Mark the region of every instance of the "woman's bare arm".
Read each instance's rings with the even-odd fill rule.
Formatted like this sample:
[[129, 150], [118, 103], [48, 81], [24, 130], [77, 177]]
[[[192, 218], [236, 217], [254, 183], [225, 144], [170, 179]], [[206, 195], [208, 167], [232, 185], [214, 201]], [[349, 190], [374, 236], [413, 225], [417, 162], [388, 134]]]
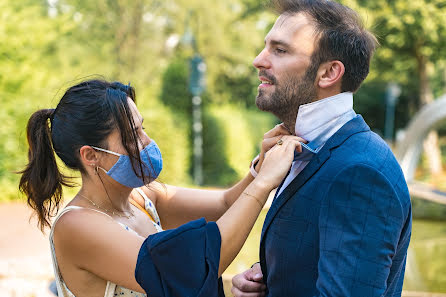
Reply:
[[[215, 221], [219, 219], [240, 196], [245, 189], [254, 179], [249, 172], [243, 179], [229, 189], [223, 190], [213, 190], [193, 189], [178, 187], [170, 185], [162, 185], [156, 182], [151, 183], [149, 189], [143, 188], [147, 195], [153, 199], [161, 219], [164, 228], [169, 229], [177, 227], [190, 221], [196, 219], [203, 217], [208, 221]], [[262, 165], [265, 153], [271, 149], [282, 136], [290, 134], [282, 125], [278, 125], [265, 134], [261, 147], [260, 159], [257, 165], [257, 172]], [[305, 140], [297, 138], [301, 141]]]
[[223, 273], [241, 249], [267, 199], [269, 192], [273, 189], [277, 187], [286, 175], [292, 163], [296, 147], [301, 147], [297, 137], [288, 136], [284, 136], [282, 145], [275, 146], [267, 153], [259, 173], [255, 180], [246, 188], [238, 199], [224, 215], [216, 222], [219, 228], [221, 236], [221, 247], [219, 269], [219, 276]]

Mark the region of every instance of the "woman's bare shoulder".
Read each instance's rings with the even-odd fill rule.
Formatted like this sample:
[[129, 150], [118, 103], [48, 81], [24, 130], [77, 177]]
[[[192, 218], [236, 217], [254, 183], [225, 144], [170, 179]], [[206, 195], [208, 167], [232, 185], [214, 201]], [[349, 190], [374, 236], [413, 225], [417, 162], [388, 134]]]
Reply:
[[54, 227], [54, 239], [55, 243], [62, 247], [67, 246], [71, 249], [74, 247], [78, 248], [101, 244], [101, 242], [110, 242], [112, 237], [116, 235], [117, 236], [122, 233], [127, 234], [128, 232], [120, 225], [108, 215], [102, 212], [90, 208], [78, 207], [80, 208], [73, 209], [65, 213], [59, 218]]

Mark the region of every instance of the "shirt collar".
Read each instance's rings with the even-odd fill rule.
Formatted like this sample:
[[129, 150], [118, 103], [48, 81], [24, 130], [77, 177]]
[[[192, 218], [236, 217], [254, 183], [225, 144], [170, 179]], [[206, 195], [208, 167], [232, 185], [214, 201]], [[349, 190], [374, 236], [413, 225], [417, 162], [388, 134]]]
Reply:
[[307, 104], [299, 106], [299, 108], [295, 126], [295, 134], [310, 142], [311, 142], [318, 138], [328, 130], [332, 130], [332, 126], [337, 124], [337, 119], [346, 113], [353, 110], [353, 94], [350, 92], [345, 92]]

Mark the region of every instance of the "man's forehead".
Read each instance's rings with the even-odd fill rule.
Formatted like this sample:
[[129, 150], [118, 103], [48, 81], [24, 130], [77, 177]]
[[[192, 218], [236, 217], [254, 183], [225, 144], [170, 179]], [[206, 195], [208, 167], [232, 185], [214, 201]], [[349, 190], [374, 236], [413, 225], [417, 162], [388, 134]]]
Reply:
[[315, 37], [315, 31], [314, 24], [311, 22], [309, 17], [302, 13], [295, 14], [283, 14], [279, 16], [275, 23], [273, 27], [267, 35], [264, 41], [268, 41], [269, 39], [284, 38], [288, 39], [288, 42], [292, 42], [293, 37], [308, 38], [311, 42]]

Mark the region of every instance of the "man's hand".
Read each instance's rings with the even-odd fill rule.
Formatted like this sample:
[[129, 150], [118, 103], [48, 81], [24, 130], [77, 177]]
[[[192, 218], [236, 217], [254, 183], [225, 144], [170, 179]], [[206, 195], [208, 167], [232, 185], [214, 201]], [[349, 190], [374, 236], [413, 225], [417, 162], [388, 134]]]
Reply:
[[265, 296], [266, 287], [263, 283], [263, 276], [260, 265], [259, 263], [255, 263], [252, 268], [248, 270], [233, 277], [232, 282], [233, 286], [231, 290], [232, 294], [236, 297], [261, 297]]

